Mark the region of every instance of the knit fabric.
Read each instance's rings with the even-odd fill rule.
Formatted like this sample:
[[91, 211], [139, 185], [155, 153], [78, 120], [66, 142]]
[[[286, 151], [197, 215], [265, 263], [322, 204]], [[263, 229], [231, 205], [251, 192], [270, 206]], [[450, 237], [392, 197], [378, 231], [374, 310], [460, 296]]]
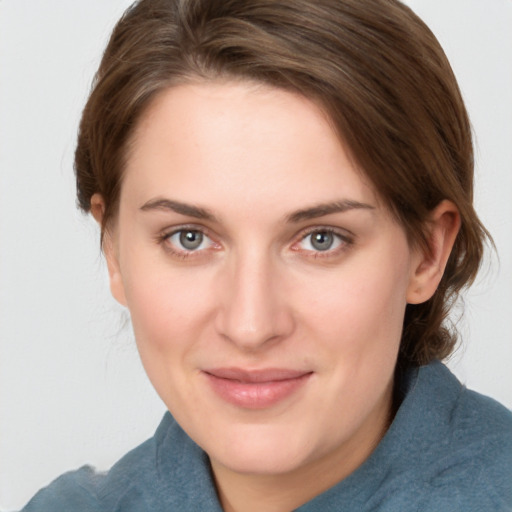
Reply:
[[[443, 364], [435, 362], [430, 365], [408, 371], [399, 384], [405, 396], [390, 428], [373, 453], [358, 469], [338, 484], [297, 509], [297, 512], [381, 512], [414, 511], [453, 512], [512, 511], [512, 413], [492, 399], [465, 389]], [[65, 474], [37, 494], [21, 512], [222, 512], [216, 493], [207, 456], [167, 413], [153, 437], [126, 455], [105, 474], [97, 474], [89, 466]]]

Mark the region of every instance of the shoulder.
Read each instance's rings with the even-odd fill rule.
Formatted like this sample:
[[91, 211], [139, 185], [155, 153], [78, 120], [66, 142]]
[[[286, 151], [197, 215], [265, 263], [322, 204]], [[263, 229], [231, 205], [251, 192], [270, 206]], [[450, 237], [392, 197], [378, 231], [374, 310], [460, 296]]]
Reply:
[[182, 430], [169, 413], [166, 413], [154, 436], [124, 456], [107, 473], [99, 474], [87, 467], [63, 475], [37, 494], [21, 512], [79, 511], [84, 512], [166, 512], [170, 510], [220, 510], [206, 455]]
[[[448, 368], [439, 362], [434, 363], [419, 369], [418, 383], [422, 388], [422, 395], [428, 395], [425, 401], [425, 405], [437, 410], [436, 417], [441, 423], [436, 426], [436, 431], [443, 432], [449, 445], [445, 447], [450, 452], [460, 450], [479, 453], [484, 446], [487, 450], [495, 446], [511, 446], [512, 440], [512, 412], [495, 400], [489, 397], [468, 389], [458, 381]], [[424, 413], [432, 414], [432, 410]], [[504, 454], [510, 456], [511, 452]]]
[[[122, 458], [107, 472], [97, 472], [89, 466], [84, 466], [80, 469], [63, 474], [37, 493], [22, 510], [22, 512], [49, 512], [73, 510], [84, 512], [111, 512], [115, 510], [137, 510], [130, 507], [126, 508], [119, 504], [131, 502], [140, 504], [141, 495], [140, 488], [151, 488], [150, 482], [154, 475], [156, 464], [157, 440], [156, 435], [128, 453]], [[167, 422], [165, 417], [159, 429]], [[146, 510], [145, 507], [138, 510]]]
[[122, 512], [150, 510], [145, 507], [140, 507], [141, 501], [145, 501], [144, 492], [150, 492], [151, 486], [150, 482], [153, 475], [155, 464], [151, 462], [154, 443], [151, 439], [128, 453], [107, 472], [96, 472], [91, 466], [84, 466], [80, 469], [63, 474], [37, 493], [22, 510], [22, 512], [44, 512], [67, 511], [94, 512], [111, 512], [115, 510], [124, 510]]
[[425, 510], [492, 510], [499, 511], [512, 510], [512, 412], [491, 398], [466, 389], [445, 366], [439, 363], [435, 363], [419, 370], [418, 385], [424, 387], [420, 394], [423, 398], [423, 417], [430, 432], [427, 436], [430, 444], [425, 455], [425, 465], [423, 465], [426, 502]]
[[101, 512], [101, 508], [96, 491], [104, 476], [95, 472], [90, 466], [85, 466], [77, 470], [64, 474], [55, 480], [48, 486], [38, 492], [22, 510], [22, 512], [53, 512], [57, 510], [79, 510], [82, 512]]

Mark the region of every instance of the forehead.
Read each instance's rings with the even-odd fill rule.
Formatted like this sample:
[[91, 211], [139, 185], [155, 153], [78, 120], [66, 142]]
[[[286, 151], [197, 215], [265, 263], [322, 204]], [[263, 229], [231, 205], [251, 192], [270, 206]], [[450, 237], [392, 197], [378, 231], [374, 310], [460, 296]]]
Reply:
[[312, 101], [298, 94], [254, 83], [221, 83], [209, 82], [175, 86], [160, 93], [153, 101], [140, 120], [133, 138], [125, 172], [123, 190], [138, 196], [140, 201], [145, 197], [173, 190], [187, 200], [197, 202], [207, 201], [216, 196], [229, 201], [241, 196], [248, 202], [286, 203], [284, 197], [293, 197], [295, 202], [310, 203], [340, 199], [345, 196], [354, 200], [377, 201], [376, 195], [364, 175], [356, 166], [322, 110]]

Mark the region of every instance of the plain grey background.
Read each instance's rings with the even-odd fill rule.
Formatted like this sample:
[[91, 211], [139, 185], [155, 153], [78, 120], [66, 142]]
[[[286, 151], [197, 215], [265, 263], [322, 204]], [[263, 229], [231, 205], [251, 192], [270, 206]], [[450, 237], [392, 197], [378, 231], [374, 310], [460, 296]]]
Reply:
[[[0, 0], [0, 509], [19, 509], [36, 491], [64, 471], [88, 463], [105, 470], [126, 451], [152, 434], [164, 410], [141, 369], [125, 312], [110, 297], [95, 224], [75, 209], [72, 161], [78, 118], [111, 28], [130, 0]], [[495, 240], [501, 261], [488, 257], [481, 279], [465, 298], [465, 318], [460, 323], [465, 345], [448, 362], [465, 384], [512, 406], [512, 91], [512, 4], [511, 0], [411, 0], [407, 1], [435, 32], [450, 58], [464, 94], [475, 131], [477, 156], [476, 207]]]

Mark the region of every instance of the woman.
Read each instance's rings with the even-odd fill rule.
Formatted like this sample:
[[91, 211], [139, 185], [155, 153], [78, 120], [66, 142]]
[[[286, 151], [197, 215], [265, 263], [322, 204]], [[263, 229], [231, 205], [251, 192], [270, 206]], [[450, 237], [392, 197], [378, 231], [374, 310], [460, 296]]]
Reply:
[[509, 510], [512, 506], [512, 415], [496, 402], [464, 389], [439, 361], [451, 353], [456, 339], [443, 323], [455, 296], [476, 275], [487, 234], [472, 208], [473, 163], [470, 127], [458, 87], [441, 48], [426, 26], [408, 9], [396, 1], [193, 1], [145, 0], [129, 9], [114, 31], [83, 114], [75, 160], [79, 205], [100, 223], [113, 296], [130, 311], [139, 353], [149, 378], [169, 410], [153, 438], [130, 453], [103, 476], [87, 468], [65, 475], [37, 495], [23, 510], [220, 510], [229, 511], [349, 510]]

